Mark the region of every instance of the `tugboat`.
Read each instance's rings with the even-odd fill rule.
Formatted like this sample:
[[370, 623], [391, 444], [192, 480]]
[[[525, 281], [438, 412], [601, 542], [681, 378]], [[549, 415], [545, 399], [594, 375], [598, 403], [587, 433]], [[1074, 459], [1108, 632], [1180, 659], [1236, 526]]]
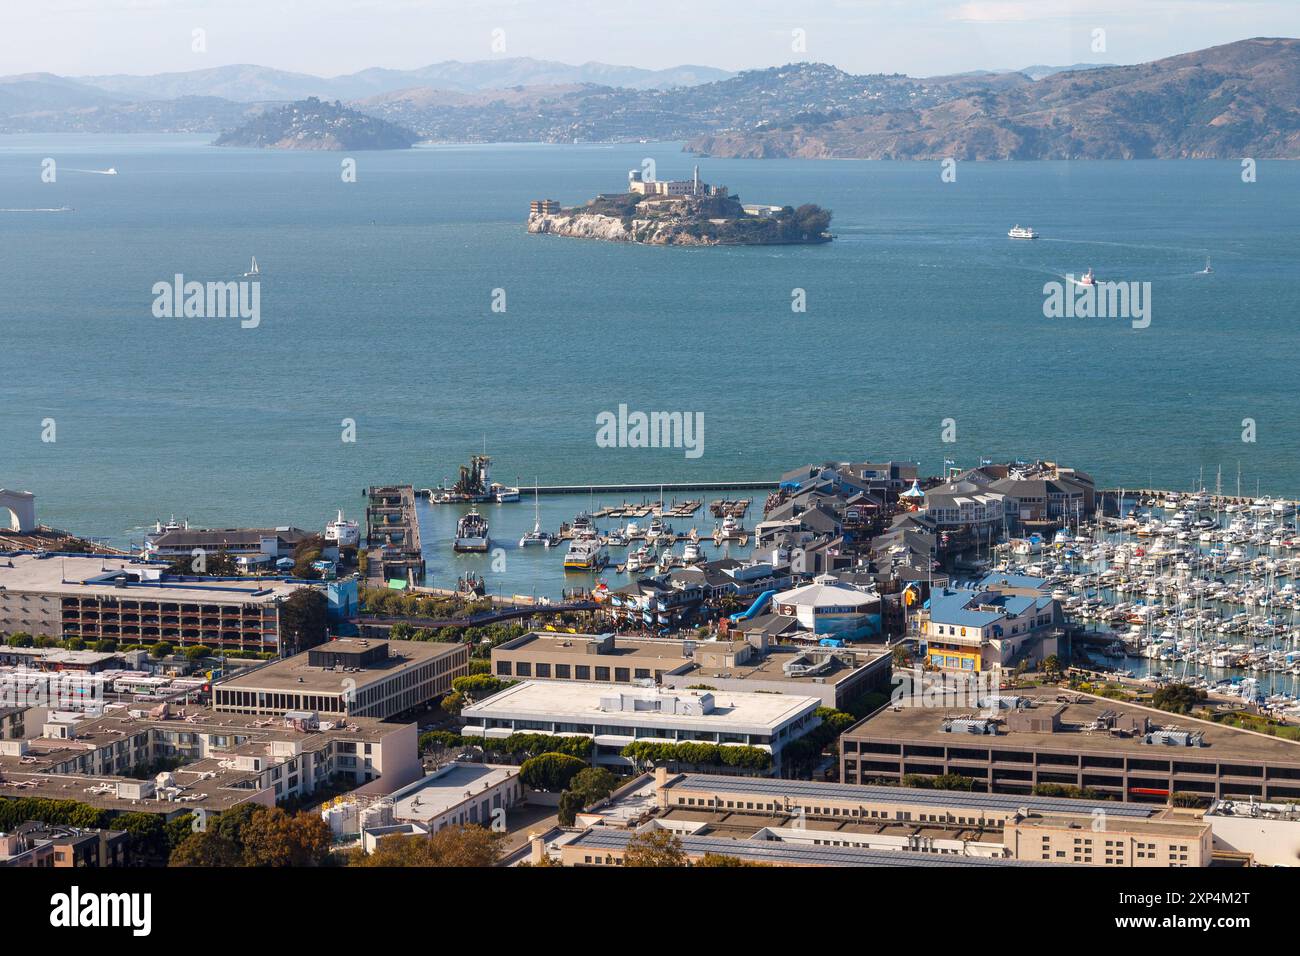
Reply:
[[453, 546], [454, 551], [468, 553], [487, 552], [489, 549], [488, 522], [472, 508], [468, 513], [462, 516], [457, 522], [456, 535]]
[[1038, 234], [1030, 227], [1022, 227], [1017, 224], [1008, 232], [1009, 238], [1013, 239], [1030, 240], [1038, 238]]

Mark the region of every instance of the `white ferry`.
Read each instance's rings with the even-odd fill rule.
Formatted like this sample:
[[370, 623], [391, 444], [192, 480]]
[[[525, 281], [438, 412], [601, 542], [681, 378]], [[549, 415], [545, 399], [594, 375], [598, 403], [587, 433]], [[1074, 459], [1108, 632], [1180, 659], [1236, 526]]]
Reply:
[[472, 509], [458, 520], [453, 549], [458, 552], [487, 552], [489, 548], [488, 523], [476, 510]]
[[1014, 239], [1030, 240], [1038, 238], [1039, 234], [1031, 227], [1023, 227], [1017, 224], [1008, 232], [1009, 238]]
[[606, 567], [609, 563], [608, 552], [599, 539], [582, 537], [572, 541], [564, 559], [564, 571], [582, 571], [589, 572], [598, 571]]
[[342, 510], [338, 510], [336, 519], [326, 525], [324, 535], [326, 542], [343, 547], [358, 546], [360, 538], [358, 521], [345, 519]]

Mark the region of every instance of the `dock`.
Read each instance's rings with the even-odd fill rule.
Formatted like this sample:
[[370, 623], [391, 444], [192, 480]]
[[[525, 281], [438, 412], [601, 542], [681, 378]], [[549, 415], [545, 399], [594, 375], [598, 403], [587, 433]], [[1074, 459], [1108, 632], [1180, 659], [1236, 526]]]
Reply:
[[[672, 492], [745, 490], [775, 490], [780, 482], [772, 480], [732, 480], [728, 481], [663, 482], [600, 484], [528, 485], [520, 486], [521, 497], [536, 493], [540, 495], [649, 493]], [[434, 489], [424, 488], [417, 493], [422, 497], [431, 498]]]
[[422, 579], [425, 571], [416, 506], [416, 496], [412, 485], [371, 486], [365, 492], [368, 500], [366, 516], [367, 583], [378, 586], [391, 579], [401, 579], [413, 583]]

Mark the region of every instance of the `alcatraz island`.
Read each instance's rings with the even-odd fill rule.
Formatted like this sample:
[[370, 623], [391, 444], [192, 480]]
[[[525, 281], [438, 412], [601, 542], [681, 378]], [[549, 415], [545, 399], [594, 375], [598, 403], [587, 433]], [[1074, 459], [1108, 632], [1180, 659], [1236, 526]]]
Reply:
[[811, 244], [831, 241], [829, 227], [831, 212], [813, 204], [789, 206], [745, 204], [725, 187], [702, 182], [696, 165], [691, 179], [665, 181], [643, 176], [639, 170], [629, 170], [627, 192], [598, 195], [581, 207], [565, 208], [552, 199], [532, 200], [527, 228], [530, 233], [648, 244], [705, 246], [726, 245]]

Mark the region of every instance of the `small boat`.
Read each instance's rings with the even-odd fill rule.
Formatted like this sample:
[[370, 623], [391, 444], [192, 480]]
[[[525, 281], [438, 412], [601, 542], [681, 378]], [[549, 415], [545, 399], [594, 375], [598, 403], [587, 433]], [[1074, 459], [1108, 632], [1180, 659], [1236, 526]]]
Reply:
[[115, 168], [111, 167], [104, 172], [105, 175], [111, 175], [115, 176], [118, 175], [118, 171]]
[[471, 510], [460, 518], [457, 523], [456, 534], [453, 546], [455, 552], [488, 552], [490, 544], [488, 533], [488, 522], [471, 507]]
[[1090, 267], [1084, 276], [1079, 281], [1079, 285], [1086, 286], [1096, 286], [1096, 281], [1095, 276], [1092, 268]]
[[702, 560], [702, 552], [697, 540], [688, 540], [683, 549], [682, 557], [682, 561], [687, 564], [692, 564]]
[[260, 278], [261, 273], [255, 256], [251, 258], [251, 262], [249, 272], [244, 273], [244, 278]]
[[1213, 271], [1210, 261], [1209, 257], [1207, 257], [1205, 267], [1200, 274], [1211, 274]]
[[1008, 233], [1009, 239], [1030, 240], [1038, 238], [1038, 234], [1030, 227], [1023, 227], [1017, 224]]
[[638, 572], [654, 565], [656, 558], [654, 548], [643, 546], [629, 553], [626, 563], [626, 569], [629, 574]]

